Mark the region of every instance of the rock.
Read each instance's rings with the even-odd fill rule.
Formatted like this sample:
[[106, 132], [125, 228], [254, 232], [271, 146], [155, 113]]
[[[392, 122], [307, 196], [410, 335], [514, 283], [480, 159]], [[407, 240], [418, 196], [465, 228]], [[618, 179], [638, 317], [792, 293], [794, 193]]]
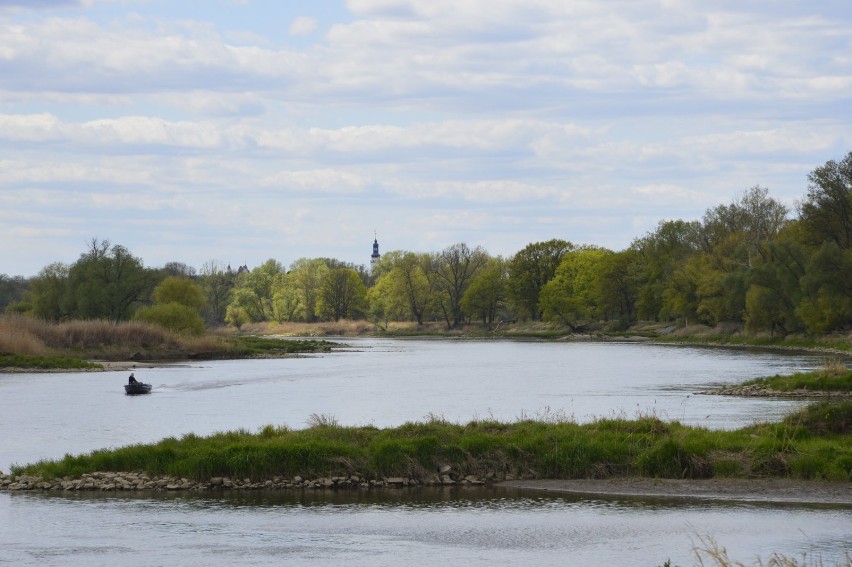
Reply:
[[449, 465], [444, 465], [440, 467], [439, 472], [441, 475], [445, 475], [450, 473], [452, 471], [452, 467]]

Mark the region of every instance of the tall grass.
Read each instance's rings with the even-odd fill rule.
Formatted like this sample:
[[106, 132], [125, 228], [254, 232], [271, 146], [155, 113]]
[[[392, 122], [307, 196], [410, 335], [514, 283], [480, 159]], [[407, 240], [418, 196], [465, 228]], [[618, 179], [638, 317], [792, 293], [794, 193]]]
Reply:
[[251, 356], [273, 356], [299, 352], [315, 352], [321, 350], [329, 350], [330, 344], [318, 341], [279, 340], [214, 332], [200, 337], [181, 335], [154, 324], [135, 321], [117, 323], [103, 320], [89, 320], [48, 323], [22, 315], [0, 315], [0, 351], [13, 355], [68, 357], [112, 360], [149, 359], [222, 358], [235, 358]]
[[316, 416], [314, 426], [300, 431], [268, 426], [254, 434], [242, 430], [203, 438], [191, 434], [179, 440], [170, 438], [153, 445], [138, 445], [15, 468], [12, 472], [42, 475], [46, 478], [77, 476], [85, 472], [143, 470], [150, 474], [167, 474], [201, 480], [217, 475], [262, 480], [281, 475], [314, 477], [356, 474], [370, 478], [389, 476], [428, 477], [447, 464], [460, 475], [494, 473], [529, 478], [581, 478], [619, 476], [640, 476], [674, 478], [745, 477], [769, 476], [852, 481], [852, 403], [815, 405], [779, 423], [758, 425], [736, 431], [712, 431], [647, 417], [634, 420], [604, 419], [590, 423], [523, 421], [511, 423], [479, 420], [462, 426], [437, 419], [386, 429], [341, 426], [328, 416]]
[[852, 392], [852, 371], [841, 361], [837, 359], [828, 359], [821, 368], [810, 372], [797, 373], [785, 376], [779, 375], [751, 380], [743, 383], [743, 386], [756, 385], [778, 392], [791, 392], [800, 390], [844, 392]]
[[164, 345], [175, 345], [180, 343], [178, 336], [156, 325], [137, 322], [125, 322], [117, 323], [100, 320], [89, 320], [62, 322], [54, 324], [24, 316], [4, 314], [0, 316], [0, 337], [17, 337], [19, 341], [24, 340], [17, 348], [41, 349], [40, 353], [33, 352], [27, 353], [9, 347], [9, 352], [24, 354], [41, 354], [45, 349], [54, 350], [73, 350], [82, 351], [113, 346], [140, 347], [141, 348]]

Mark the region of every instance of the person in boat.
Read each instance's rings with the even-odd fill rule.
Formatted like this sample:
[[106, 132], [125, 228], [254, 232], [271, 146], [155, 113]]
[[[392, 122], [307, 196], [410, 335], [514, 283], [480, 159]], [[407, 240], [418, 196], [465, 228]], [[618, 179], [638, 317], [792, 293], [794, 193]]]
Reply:
[[135, 378], [134, 373], [131, 373], [130, 377], [129, 375], [128, 383], [131, 384], [137, 384], [138, 382]]

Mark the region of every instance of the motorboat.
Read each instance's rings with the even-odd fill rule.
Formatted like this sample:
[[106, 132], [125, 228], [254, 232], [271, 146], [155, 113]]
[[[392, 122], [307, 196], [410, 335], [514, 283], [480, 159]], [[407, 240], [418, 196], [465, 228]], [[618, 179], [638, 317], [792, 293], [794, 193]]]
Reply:
[[147, 383], [136, 382], [134, 383], [129, 383], [124, 386], [126, 394], [130, 395], [149, 394], [152, 389], [152, 385]]

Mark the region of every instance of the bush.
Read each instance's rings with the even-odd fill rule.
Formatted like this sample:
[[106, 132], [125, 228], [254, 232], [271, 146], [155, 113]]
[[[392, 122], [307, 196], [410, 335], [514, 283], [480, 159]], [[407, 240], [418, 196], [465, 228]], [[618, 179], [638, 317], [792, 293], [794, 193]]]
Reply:
[[133, 316], [133, 320], [155, 324], [167, 329], [178, 333], [199, 336], [204, 334], [205, 328], [203, 319], [195, 309], [176, 302], [171, 302], [164, 304], [156, 304], [152, 306], [140, 308]]

